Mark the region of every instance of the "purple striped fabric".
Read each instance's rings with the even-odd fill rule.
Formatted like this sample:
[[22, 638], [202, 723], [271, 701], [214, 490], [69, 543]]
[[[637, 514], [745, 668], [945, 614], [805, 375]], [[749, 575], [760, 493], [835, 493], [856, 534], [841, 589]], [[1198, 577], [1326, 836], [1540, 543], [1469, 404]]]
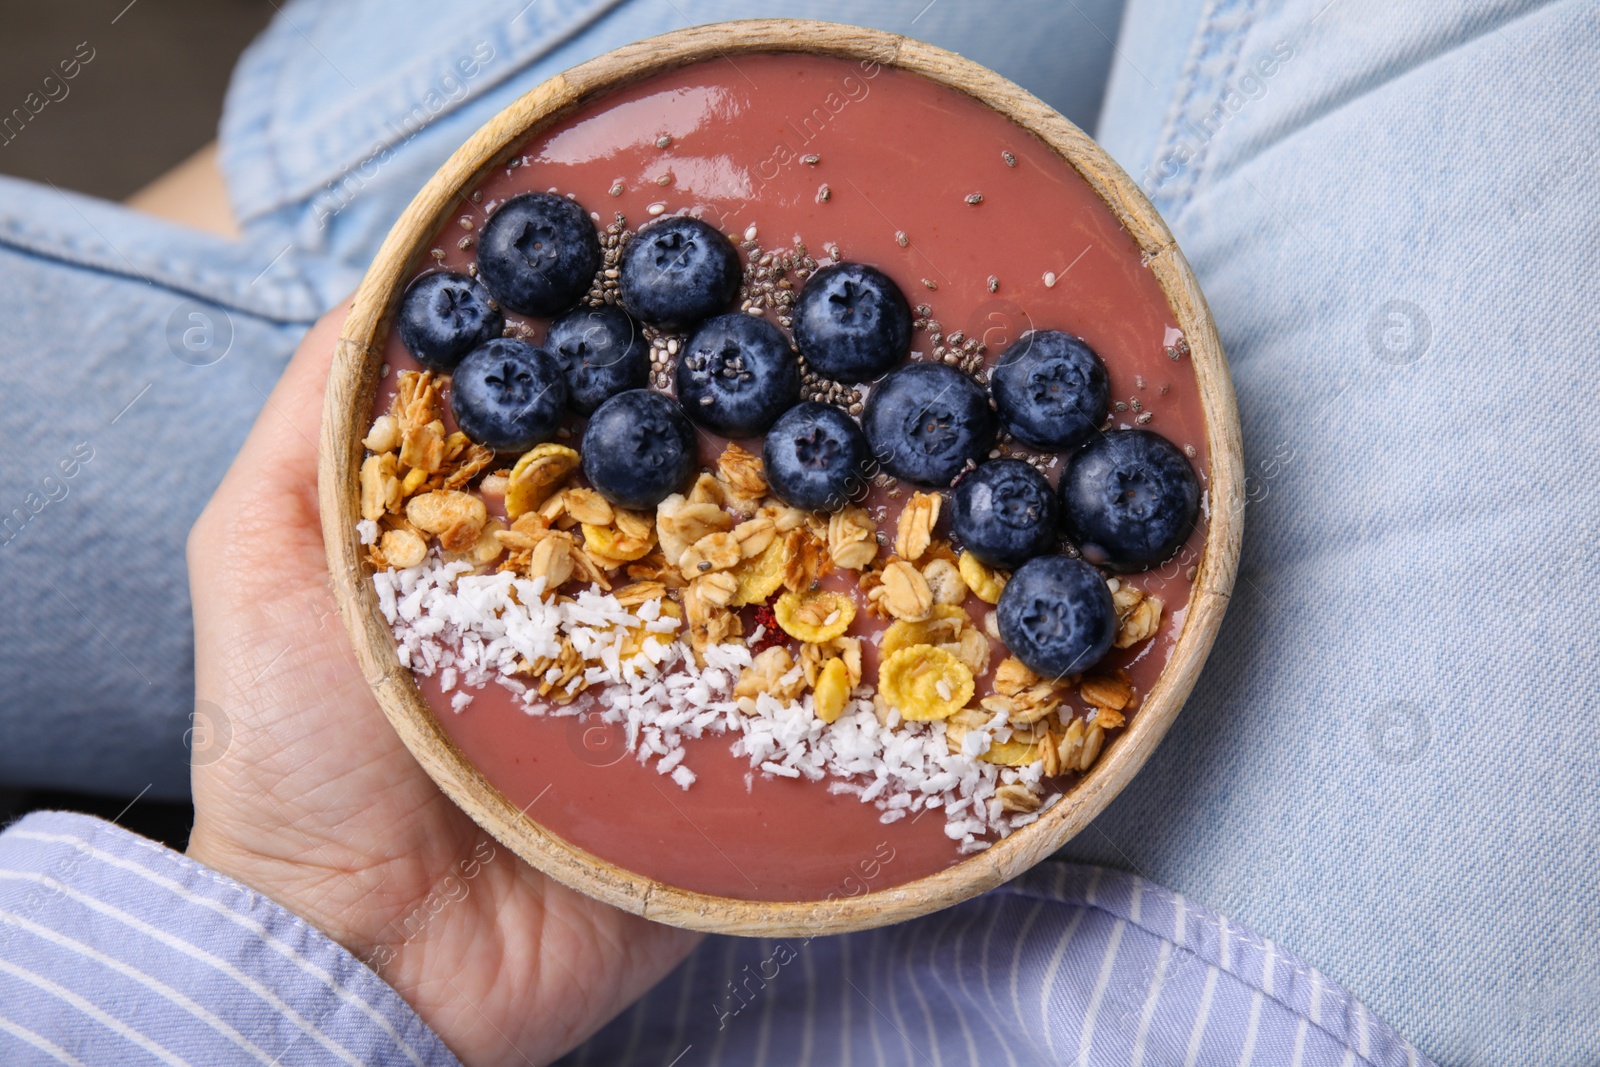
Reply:
[[[1183, 898], [1127, 873], [1049, 862], [1001, 889], [926, 919], [857, 935], [788, 940], [712, 938], [643, 999], [562, 1062], [574, 1065], [846, 1064], [1167, 1065], [1405, 1067], [1429, 1062], [1336, 984], [1274, 944]], [[383, 1064], [438, 1067], [458, 1062], [394, 991], [336, 943], [266, 898], [157, 844], [85, 815], [30, 815], [0, 836], [0, 1064], [216, 1065]]]
[[922, 920], [859, 935], [801, 940], [710, 939], [672, 975], [564, 1063], [577, 1065], [788, 1065], [881, 1064], [1034, 1066], [1047, 1064], [1239, 1067], [1408, 1067], [1430, 1062], [1335, 983], [1286, 951], [1225, 918], [1136, 876], [1099, 868], [1049, 862], [990, 894]]
[[238, 883], [148, 840], [88, 816], [44, 812], [24, 818], [0, 836], [0, 1064], [215, 1065], [387, 1064], [438, 1067], [459, 1062], [393, 990], [340, 946], [283, 908]]

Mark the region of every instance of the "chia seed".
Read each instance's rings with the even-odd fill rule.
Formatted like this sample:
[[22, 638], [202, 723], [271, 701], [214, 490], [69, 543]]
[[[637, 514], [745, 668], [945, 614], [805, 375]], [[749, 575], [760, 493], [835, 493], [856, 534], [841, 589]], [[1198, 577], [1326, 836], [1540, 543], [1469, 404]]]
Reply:
[[801, 161], [807, 165], [817, 165], [820, 161], [820, 156], [816, 154], [809, 154], [802, 157]]
[[816, 198], [818, 203], [827, 203], [831, 198], [831, 191], [828, 185], [825, 183], [819, 187]]
[[997, 276], [992, 275], [987, 278], [987, 288], [990, 293], [997, 293], [999, 286], [999, 280]]
[[1014, 154], [1008, 150], [1002, 152], [1002, 157], [1005, 163], [1009, 167], [1015, 167], [1017, 164], [1017, 160]]
[[672, 142], [672, 139], [670, 135], [662, 134], [657, 140], [655, 145], [659, 148], [664, 149], [670, 146]]
[[615, 196], [620, 196], [624, 190], [624, 183], [617, 179], [608, 190], [610, 195]]
[[464, 230], [472, 230], [474, 225], [474, 221], [471, 216], [463, 215], [458, 220], [459, 226]]
[[965, 196], [965, 202], [969, 205], [976, 206], [982, 203], [984, 198], [981, 193], [975, 192]]
[[910, 243], [908, 235], [903, 231], [897, 231], [895, 237], [898, 245], [902, 247], [907, 247]]

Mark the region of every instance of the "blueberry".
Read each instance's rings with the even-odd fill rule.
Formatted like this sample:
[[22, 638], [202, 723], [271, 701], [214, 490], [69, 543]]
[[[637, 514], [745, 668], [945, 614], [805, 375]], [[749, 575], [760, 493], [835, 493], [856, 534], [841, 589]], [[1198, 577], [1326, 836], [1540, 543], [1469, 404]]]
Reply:
[[689, 417], [697, 424], [727, 437], [751, 437], [766, 432], [782, 413], [798, 402], [801, 382], [799, 364], [782, 332], [768, 321], [742, 313], [729, 313], [705, 321], [682, 352], [676, 370], [676, 393]]
[[477, 260], [480, 281], [503, 306], [521, 313], [540, 317], [554, 316], [572, 306], [589, 290], [602, 260], [599, 239], [589, 215], [575, 201], [550, 193], [528, 193], [514, 198], [501, 205], [486, 222], [479, 234]]
[[1118, 625], [1108, 584], [1094, 567], [1080, 559], [1054, 555], [1034, 558], [1016, 570], [1002, 592], [997, 607], [998, 631], [1007, 649], [1033, 671], [1048, 678], [1061, 679], [1089, 668], [1102, 658], [1111, 645]]
[[410, 284], [402, 299], [397, 320], [401, 339], [408, 351], [425, 367], [436, 372], [447, 373], [473, 348], [501, 335], [504, 325], [503, 315], [492, 306], [488, 292], [472, 278], [458, 273], [442, 271], [424, 275]]
[[520, 340], [501, 337], [477, 347], [462, 358], [451, 377], [450, 406], [459, 427], [471, 440], [497, 451], [523, 451], [551, 437], [559, 425], [567, 399], [567, 388], [560, 364], [550, 353]]
[[989, 566], [1012, 570], [1030, 559], [1050, 552], [1056, 547], [1057, 509], [1054, 491], [1044, 476], [1029, 464], [1016, 459], [998, 459], [983, 464], [963, 478], [953, 495], [950, 527], [965, 549]]
[[623, 303], [637, 318], [654, 325], [671, 328], [686, 328], [726, 308], [738, 291], [743, 276], [738, 255], [730, 241], [714, 227], [689, 216], [671, 216], [654, 221], [641, 228], [625, 248], [620, 268], [620, 290]]
[[646, 387], [649, 376], [649, 345], [638, 323], [616, 306], [575, 309], [553, 322], [546, 339], [546, 347], [563, 366], [568, 388], [568, 407], [578, 414], [589, 415], [608, 398], [626, 390]]
[[787, 410], [767, 434], [763, 448], [763, 463], [769, 484], [776, 495], [791, 506], [809, 510], [838, 511], [863, 492], [870, 454], [865, 435], [853, 419], [839, 409], [816, 402], [803, 402]]
[[811, 275], [800, 292], [793, 318], [793, 333], [798, 348], [811, 367], [822, 375], [843, 382], [858, 382], [877, 378], [903, 359], [909, 351], [912, 321], [911, 310], [900, 288], [886, 275], [873, 267], [851, 263], [841, 263], [825, 266]]
[[909, 482], [946, 487], [964, 468], [968, 460], [978, 461], [992, 448], [996, 434], [996, 419], [984, 390], [968, 376], [942, 363], [914, 362], [891, 372], [870, 391], [861, 421], [874, 456], [888, 472]]
[[694, 431], [678, 404], [668, 396], [644, 388], [619, 393], [602, 403], [587, 423], [581, 447], [583, 473], [595, 489], [613, 503], [628, 509], [651, 510], [662, 500], [681, 489], [695, 471], [697, 457]]
[[990, 383], [1004, 427], [1018, 440], [1035, 448], [1059, 451], [1071, 449], [1089, 437], [1105, 421], [1109, 400], [1109, 379], [1104, 363], [1086, 343], [1059, 330], [1027, 331], [1001, 355], [991, 374]]
[[1163, 437], [1142, 428], [1104, 432], [1077, 453], [1060, 482], [1061, 502], [1069, 533], [1078, 542], [1086, 558], [1122, 571], [1142, 570], [1170, 558], [1193, 529], [1200, 493], [1197, 477], [1183, 453]]

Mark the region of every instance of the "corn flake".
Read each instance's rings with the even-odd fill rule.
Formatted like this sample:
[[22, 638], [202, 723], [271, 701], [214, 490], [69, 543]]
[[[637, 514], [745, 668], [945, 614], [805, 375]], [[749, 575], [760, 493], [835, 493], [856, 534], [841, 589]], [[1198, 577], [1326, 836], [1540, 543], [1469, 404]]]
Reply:
[[593, 555], [621, 563], [636, 561], [647, 555], [654, 545], [654, 539], [630, 537], [614, 527], [584, 523], [580, 525], [584, 536], [585, 547]]
[[848, 702], [850, 690], [847, 668], [843, 660], [836, 658], [828, 661], [817, 679], [813, 696], [813, 706], [818, 718], [827, 723], [832, 723], [838, 719]]
[[570, 447], [552, 443], [537, 445], [521, 457], [512, 469], [506, 486], [505, 503], [507, 516], [514, 520], [526, 512], [537, 510], [551, 494], [559, 483], [576, 470], [580, 462], [579, 454]]
[[774, 540], [765, 550], [755, 557], [744, 561], [734, 573], [739, 586], [730, 604], [735, 607], [751, 604], [763, 603], [782, 586], [784, 574], [785, 546], [783, 540]]
[[937, 645], [959, 641], [962, 630], [971, 622], [963, 609], [951, 605], [935, 604], [930, 619], [919, 621], [897, 620], [885, 630], [881, 645], [881, 654], [886, 657], [902, 649], [918, 645]]
[[810, 644], [829, 641], [843, 634], [855, 617], [856, 611], [855, 603], [849, 596], [830, 591], [801, 594], [787, 591], [774, 605], [774, 613], [779, 626], [790, 635]]
[[946, 719], [965, 706], [974, 694], [975, 686], [972, 672], [951, 653], [930, 645], [919, 645], [902, 649], [884, 659], [879, 668], [879, 685], [887, 701], [908, 721], [932, 721]]
[[960, 575], [974, 594], [987, 603], [996, 604], [1007, 583], [1005, 575], [986, 566], [969, 552], [963, 552], [959, 558], [958, 567]]

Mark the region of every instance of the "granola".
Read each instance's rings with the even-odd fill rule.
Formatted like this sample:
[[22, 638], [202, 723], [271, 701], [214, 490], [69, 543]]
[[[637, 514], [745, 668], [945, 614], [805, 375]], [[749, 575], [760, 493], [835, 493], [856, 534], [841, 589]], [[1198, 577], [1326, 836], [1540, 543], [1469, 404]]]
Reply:
[[735, 443], [729, 443], [718, 460], [718, 474], [734, 500], [759, 502], [768, 492], [768, 484], [761, 459], [745, 450]]
[[859, 570], [870, 565], [877, 556], [876, 525], [864, 508], [848, 506], [830, 515], [828, 529], [828, 550], [834, 566], [848, 570]]
[[901, 620], [918, 621], [927, 619], [933, 613], [934, 599], [926, 579], [912, 564], [904, 560], [893, 560], [882, 570], [882, 583], [868, 594], [888, 615]]
[[920, 559], [932, 543], [933, 533], [941, 510], [942, 496], [916, 491], [905, 505], [899, 517], [894, 546], [895, 554], [904, 560], [914, 563]]
[[656, 510], [656, 528], [663, 554], [668, 563], [677, 565], [689, 547], [711, 533], [730, 531], [733, 526], [733, 516], [714, 502], [693, 502], [677, 493], [661, 501]]

